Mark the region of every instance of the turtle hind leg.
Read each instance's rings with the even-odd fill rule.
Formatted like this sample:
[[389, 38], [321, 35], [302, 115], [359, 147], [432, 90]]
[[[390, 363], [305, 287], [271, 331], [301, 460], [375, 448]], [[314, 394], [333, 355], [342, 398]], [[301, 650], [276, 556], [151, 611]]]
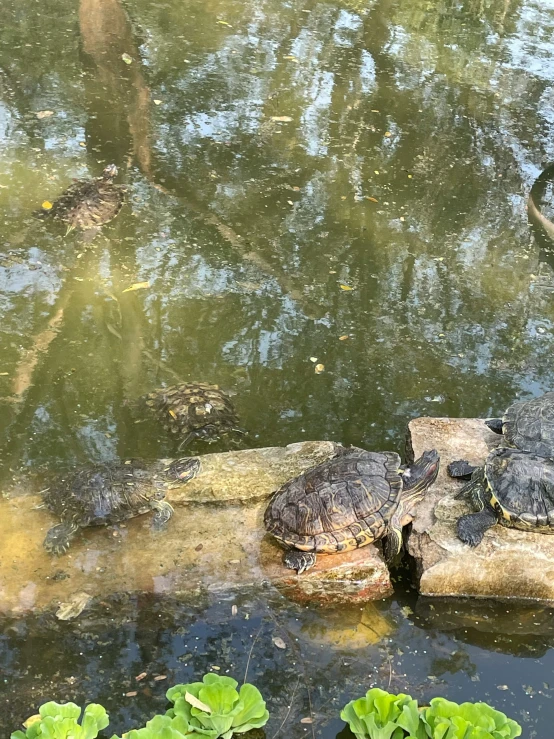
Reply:
[[51, 554], [59, 556], [65, 553], [69, 547], [71, 541], [79, 530], [79, 526], [72, 522], [62, 522], [49, 529], [43, 543], [44, 548]]
[[485, 422], [486, 426], [492, 431], [498, 434], [503, 434], [503, 422], [501, 418], [493, 418], [491, 419], [486, 419]]
[[383, 554], [387, 565], [390, 566], [402, 550], [403, 545], [402, 530], [402, 526], [400, 522], [395, 522], [391, 521], [391, 527], [383, 541]]
[[316, 561], [316, 554], [312, 552], [304, 552], [294, 549], [286, 551], [283, 557], [283, 562], [286, 567], [297, 571], [298, 576], [312, 567], [313, 567]]
[[474, 471], [477, 468], [465, 460], [457, 460], [450, 463], [447, 467], [447, 471], [450, 477], [457, 478], [465, 479], [469, 479]]
[[457, 534], [460, 540], [473, 548], [480, 544], [486, 531], [498, 523], [498, 518], [493, 508], [487, 506], [479, 512], [465, 515], [460, 518], [457, 523]]

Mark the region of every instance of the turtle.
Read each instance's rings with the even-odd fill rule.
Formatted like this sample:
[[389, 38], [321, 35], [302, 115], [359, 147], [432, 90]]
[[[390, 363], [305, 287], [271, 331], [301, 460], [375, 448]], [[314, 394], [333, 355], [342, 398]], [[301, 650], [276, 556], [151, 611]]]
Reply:
[[66, 552], [79, 529], [95, 525], [111, 525], [154, 510], [152, 525], [155, 530], [163, 528], [173, 513], [173, 507], [164, 499], [166, 490], [172, 482], [185, 482], [193, 478], [201, 467], [197, 458], [183, 458], [167, 464], [161, 462], [148, 466], [140, 460], [110, 463], [81, 468], [60, 479], [43, 493], [43, 506], [59, 517], [61, 522], [49, 529], [44, 540], [44, 547], [51, 554], [60, 555]]
[[113, 180], [118, 175], [118, 169], [113, 163], [104, 168], [102, 177], [76, 181], [62, 193], [49, 208], [43, 207], [38, 213], [39, 217], [52, 217], [68, 224], [66, 235], [76, 228], [83, 230], [89, 238], [97, 233], [99, 227], [114, 219], [121, 210], [125, 196], [125, 186], [114, 184]]
[[144, 396], [143, 400], [156, 416], [166, 430], [172, 434], [182, 436], [180, 450], [194, 437], [200, 437], [210, 441], [215, 441], [223, 434], [234, 431], [244, 433], [238, 427], [239, 421], [234, 407], [228, 395], [217, 386], [201, 382], [184, 382], [172, 386], [158, 389]]
[[372, 452], [356, 447], [347, 447], [334, 457], [316, 466], [284, 484], [272, 497], [264, 515], [265, 528], [285, 547], [283, 561], [286, 567], [301, 574], [313, 566], [318, 552], [328, 554], [346, 551], [361, 547], [383, 538], [385, 558], [390, 563], [402, 548], [402, 527], [412, 520], [413, 510], [437, 476], [440, 460], [436, 450], [427, 451], [410, 466], [402, 466], [399, 455], [394, 452]]
[[468, 497], [476, 512], [461, 516], [457, 523], [457, 534], [460, 540], [474, 548], [481, 542], [485, 531], [498, 523], [506, 527], [554, 535], [554, 461], [537, 454], [507, 447], [499, 447], [490, 452], [483, 466], [476, 467], [463, 460], [450, 464], [447, 469], [451, 477], [471, 479], [457, 494], [458, 498]]
[[548, 392], [540, 396], [529, 400], [517, 402], [509, 406], [502, 418], [487, 419], [485, 423], [493, 431], [504, 436], [503, 446], [515, 447], [523, 451], [530, 452], [546, 458], [554, 458], [554, 392]]

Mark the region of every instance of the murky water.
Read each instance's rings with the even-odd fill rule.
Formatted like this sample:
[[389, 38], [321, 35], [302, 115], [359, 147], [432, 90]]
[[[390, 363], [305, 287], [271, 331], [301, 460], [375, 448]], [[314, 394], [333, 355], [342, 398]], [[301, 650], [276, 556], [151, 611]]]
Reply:
[[[406, 421], [419, 415], [481, 416], [499, 412], [515, 397], [552, 389], [554, 257], [533, 239], [524, 205], [530, 185], [553, 155], [554, 3], [506, 0], [425, 3], [410, 1], [147, 0], [8, 0], [3, 2], [0, 35], [0, 207], [2, 215], [0, 274], [0, 459], [4, 475], [138, 455], [161, 457], [175, 454], [175, 444], [150, 423], [137, 423], [132, 399], [176, 377], [215, 382], [232, 392], [251, 445], [271, 445], [328, 437], [373, 448], [402, 448]], [[24, 716], [31, 688], [43, 698], [45, 680], [58, 680], [64, 697], [99, 694], [119, 721], [161, 699], [162, 685], [152, 682], [150, 695], [122, 700], [135, 672], [156, 668], [179, 680], [206, 669], [227, 639], [226, 668], [243, 670], [251, 636], [263, 620], [263, 653], [253, 652], [252, 671], [284, 706], [297, 665], [271, 648], [262, 596], [251, 604], [251, 621], [220, 626], [221, 602], [182, 616], [187, 638], [200, 644], [196, 651], [175, 642], [171, 619], [157, 632], [156, 643], [143, 645], [134, 615], [124, 624], [91, 629], [112, 645], [109, 683], [128, 683], [105, 694], [93, 638], [40, 620], [17, 624], [5, 631], [6, 691], [12, 718]], [[519, 717], [528, 713], [540, 736], [554, 716], [548, 702], [552, 655], [545, 620], [523, 637], [509, 637], [520, 613], [493, 630], [425, 625], [401, 614], [397, 602], [381, 606], [400, 626], [390, 642], [356, 651], [317, 644], [304, 652], [305, 672], [312, 675], [315, 711], [330, 717], [354, 684], [389, 680], [387, 652], [393, 655], [391, 686], [423, 680], [425, 696], [437, 689], [456, 698], [485, 697]], [[129, 200], [120, 215], [89, 245], [60, 226], [37, 221], [31, 214], [45, 200], [52, 200], [76, 177], [98, 175], [110, 160], [119, 165]], [[316, 634], [324, 616], [281, 604], [278, 610], [290, 630], [298, 619]], [[47, 670], [36, 660], [46, 643], [52, 656]], [[177, 659], [188, 650], [197, 655], [191, 663]], [[140, 619], [156, 613], [143, 602]], [[123, 293], [138, 281], [151, 287]], [[303, 671], [297, 700], [305, 702]]]

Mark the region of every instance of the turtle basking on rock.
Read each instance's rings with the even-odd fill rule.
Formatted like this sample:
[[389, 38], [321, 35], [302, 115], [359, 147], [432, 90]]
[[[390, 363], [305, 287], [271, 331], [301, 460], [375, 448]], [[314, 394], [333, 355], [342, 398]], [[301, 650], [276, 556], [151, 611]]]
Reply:
[[238, 427], [239, 421], [234, 407], [228, 395], [216, 385], [198, 382], [189, 382], [158, 389], [144, 396], [143, 400], [168, 432], [182, 438], [179, 449], [183, 448], [193, 437], [200, 437], [213, 442], [224, 434], [235, 432], [244, 433]]
[[481, 542], [486, 531], [498, 523], [506, 527], [532, 532], [554, 534], [554, 462], [540, 455], [511, 448], [498, 448], [490, 452], [483, 467], [475, 467], [464, 461], [454, 462], [447, 467], [451, 477], [471, 479], [460, 491], [456, 497], [468, 497], [476, 512], [461, 516], [457, 523], [457, 535], [463, 542], [474, 547]]
[[62, 521], [47, 532], [44, 545], [47, 551], [59, 556], [69, 549], [71, 541], [81, 528], [97, 525], [112, 525], [154, 510], [152, 525], [154, 529], [160, 529], [166, 524], [173, 512], [171, 505], [164, 500], [166, 491], [171, 483], [183, 483], [193, 478], [200, 469], [200, 461], [194, 457], [176, 460], [168, 465], [161, 463], [147, 466], [141, 461], [133, 460], [123, 463], [112, 463], [80, 469], [60, 479], [43, 493], [44, 505]]
[[400, 552], [402, 545], [402, 527], [412, 520], [413, 510], [437, 476], [439, 467], [439, 455], [435, 450], [427, 451], [410, 466], [402, 466], [399, 455], [392, 452], [374, 453], [353, 446], [343, 450], [336, 456], [304, 473], [283, 485], [272, 497], [264, 517], [265, 528], [286, 548], [283, 561], [286, 566], [300, 574], [315, 565], [317, 552], [330, 554], [362, 547], [384, 537], [385, 557], [389, 563]]
[[488, 419], [485, 423], [493, 431], [504, 436], [505, 445], [548, 458], [554, 458], [554, 392], [547, 392], [541, 396], [530, 400], [517, 402], [509, 407], [502, 418]]
[[104, 169], [101, 177], [93, 179], [81, 180], [75, 182], [70, 186], [48, 208], [44, 207], [36, 214], [41, 218], [51, 217], [64, 222], [68, 225], [67, 234], [74, 229], [78, 228], [86, 232], [86, 236], [90, 238], [94, 236], [100, 227], [115, 218], [121, 209], [125, 198], [125, 186], [114, 184], [113, 180], [118, 175], [118, 169], [114, 164], [110, 164]]

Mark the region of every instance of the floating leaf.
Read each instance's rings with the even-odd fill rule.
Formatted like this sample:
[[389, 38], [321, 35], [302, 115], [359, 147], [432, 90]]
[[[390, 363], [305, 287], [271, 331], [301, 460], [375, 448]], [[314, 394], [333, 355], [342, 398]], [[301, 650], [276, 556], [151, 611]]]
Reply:
[[184, 696], [186, 701], [191, 705], [196, 708], [210, 715], [212, 712], [211, 708], [193, 695], [190, 692], [186, 691]]
[[300, 720], [301, 725], [302, 724], [311, 724], [313, 723], [313, 719], [310, 717], [305, 717]]
[[154, 99], [153, 101], [155, 105], [161, 105], [163, 101], [159, 99]]
[[273, 644], [278, 648], [283, 650], [286, 649], [286, 644], [284, 641], [281, 637], [274, 637], [272, 640]]
[[340, 289], [344, 291], [352, 291], [354, 288], [350, 286], [344, 284], [340, 284]]
[[24, 728], [28, 728], [35, 723], [36, 723], [41, 720], [41, 716], [40, 714], [36, 714], [31, 716], [25, 721], [23, 723]]
[[340, 341], [344, 341], [350, 338], [349, 337], [348, 335], [341, 335], [339, 338]]
[[314, 363], [318, 362], [317, 361], [317, 357], [313, 356], [311, 358], [310, 356], [310, 361]]
[[147, 672], [143, 672], [141, 673], [135, 677], [136, 682], [137, 681], [140, 681], [147, 677]]
[[378, 200], [376, 198], [368, 196], [366, 196], [366, 199], [372, 202], [377, 203], [378, 203]]
[[122, 292], [125, 293], [132, 291], [149, 288], [151, 284], [147, 281], [143, 282], [141, 282], [135, 283], [129, 287], [123, 290]]
[[389, 131], [385, 132], [384, 136], [387, 137], [391, 137], [392, 135], [393, 134]]
[[377, 176], [378, 175], [380, 174], [379, 170], [374, 170], [374, 172]]
[[315, 366], [315, 372], [316, 374], [320, 374], [324, 372], [325, 368], [324, 364], [320, 363]]
[[218, 20], [217, 23], [226, 26], [231, 27], [233, 26], [229, 23], [223, 20]]
[[47, 118], [53, 115], [54, 115], [54, 111], [48, 110], [43, 110], [39, 111], [35, 114], [38, 119], [42, 119]]
[[48, 210], [52, 208], [53, 206], [53, 205], [50, 201], [46, 200], [42, 202], [42, 208]]
[[132, 64], [133, 60], [131, 56], [129, 54], [125, 53], [124, 52], [121, 56], [121, 57], [125, 64], [129, 65]]
[[270, 120], [276, 122], [291, 122], [293, 119], [289, 116], [272, 116], [271, 115]]

